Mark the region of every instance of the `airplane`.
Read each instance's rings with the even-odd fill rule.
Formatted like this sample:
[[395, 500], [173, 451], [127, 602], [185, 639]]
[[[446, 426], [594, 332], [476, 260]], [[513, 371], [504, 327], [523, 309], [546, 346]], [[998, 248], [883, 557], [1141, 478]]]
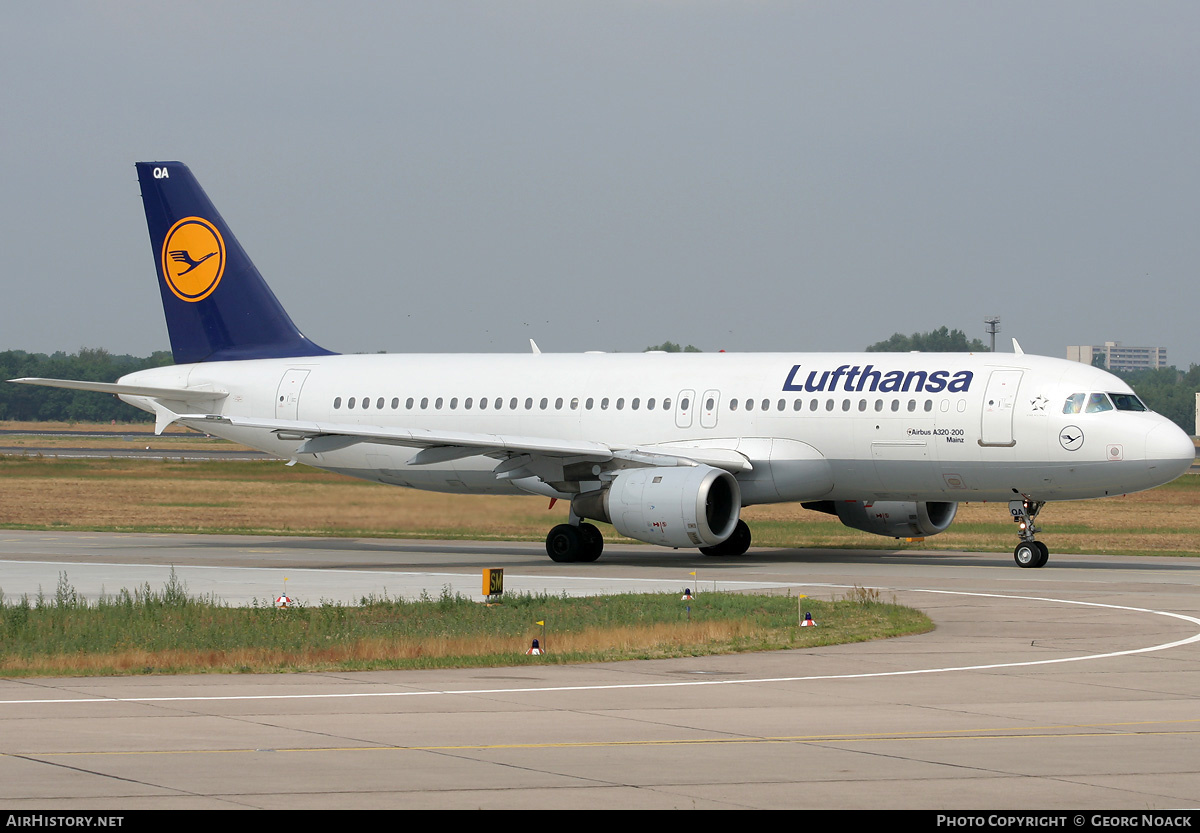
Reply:
[[529, 354], [341, 355], [318, 346], [297, 329], [189, 169], [180, 162], [136, 163], [175, 365], [134, 372], [113, 383], [34, 378], [9, 381], [110, 393], [155, 416], [157, 434], [172, 422], [250, 446], [282, 459], [381, 483], [449, 493], [534, 494], [568, 503], [568, 520], [548, 532], [545, 550], [555, 562], [592, 562], [601, 556], [604, 540], [595, 520], [636, 541], [717, 556], [740, 556], [751, 546], [751, 531], [740, 515], [746, 506], [784, 502], [835, 515], [848, 527], [895, 538], [924, 538], [948, 529], [961, 501], [1006, 501], [1019, 532], [1013, 560], [1023, 568], [1043, 567], [1050, 553], [1034, 523], [1046, 502], [1122, 495], [1168, 483], [1190, 468], [1197, 453], [1191, 439], [1171, 421], [1149, 410], [1126, 383], [1101, 369], [1062, 359], [1015, 353], [546, 354], [532, 340]]

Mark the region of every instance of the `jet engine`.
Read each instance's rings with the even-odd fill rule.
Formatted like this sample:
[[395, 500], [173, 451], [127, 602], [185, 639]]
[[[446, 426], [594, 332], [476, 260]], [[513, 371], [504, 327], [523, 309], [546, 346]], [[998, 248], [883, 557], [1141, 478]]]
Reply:
[[696, 466], [636, 468], [619, 472], [606, 488], [577, 496], [572, 502], [572, 511], [580, 517], [611, 523], [622, 535], [647, 543], [674, 548], [715, 546], [730, 537], [737, 523], [741, 507], [741, 495], [737, 480], [729, 472], [708, 466]]
[[804, 508], [837, 515], [844, 525], [878, 535], [897, 538], [914, 537], [928, 537], [944, 531], [948, 528], [956, 515], [957, 502], [847, 501], [825, 501], [801, 503]]

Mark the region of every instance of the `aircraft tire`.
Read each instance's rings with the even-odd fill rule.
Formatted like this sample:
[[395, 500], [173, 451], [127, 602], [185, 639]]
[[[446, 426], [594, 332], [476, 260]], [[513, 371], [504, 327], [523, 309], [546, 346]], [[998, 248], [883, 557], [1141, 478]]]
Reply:
[[1041, 568], [1047, 564], [1049, 556], [1049, 551], [1047, 545], [1039, 541], [1034, 542], [1040, 551], [1040, 555], [1036, 567]]
[[567, 524], [560, 524], [551, 529], [546, 540], [546, 547], [547, 553], [552, 560], [559, 563], [566, 563], [578, 561], [583, 550], [583, 540], [577, 527]]
[[604, 540], [601, 532], [596, 526], [585, 522], [577, 527], [581, 541], [580, 555], [576, 560], [582, 562], [593, 562], [598, 560], [603, 550]]
[[1043, 558], [1048, 558], [1048, 549], [1044, 557], [1040, 542], [1032, 541], [1027, 542], [1023, 541], [1017, 545], [1014, 551], [1014, 560], [1019, 567], [1026, 568], [1036, 568], [1041, 566], [1045, 563]]
[[745, 554], [751, 544], [752, 537], [748, 526], [743, 520], [739, 519], [732, 534], [724, 541], [714, 546], [700, 548], [700, 552], [707, 556], [719, 557], [738, 556]]

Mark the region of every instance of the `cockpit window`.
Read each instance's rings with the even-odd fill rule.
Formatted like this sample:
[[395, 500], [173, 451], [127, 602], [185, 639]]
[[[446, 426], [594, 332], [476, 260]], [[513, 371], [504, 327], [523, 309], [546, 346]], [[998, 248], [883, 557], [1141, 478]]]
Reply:
[[1106, 394], [1100, 393], [1091, 393], [1085, 411], [1087, 413], [1095, 413], [1112, 410], [1113, 406]]
[[1083, 393], [1075, 393], [1068, 397], [1063, 407], [1062, 413], [1067, 414], [1075, 414], [1080, 413], [1086, 400], [1087, 394]]
[[1149, 410], [1137, 396], [1131, 393], [1111, 393], [1109, 394], [1117, 410], [1126, 411], [1145, 411]]

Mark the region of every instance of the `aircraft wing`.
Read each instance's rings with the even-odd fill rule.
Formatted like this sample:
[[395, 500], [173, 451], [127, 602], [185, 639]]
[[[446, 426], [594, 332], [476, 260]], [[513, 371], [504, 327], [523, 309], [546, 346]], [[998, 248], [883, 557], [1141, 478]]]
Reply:
[[199, 430], [214, 423], [273, 432], [282, 439], [301, 440], [295, 456], [328, 452], [360, 443], [391, 445], [420, 449], [408, 465], [426, 465], [474, 456], [489, 456], [502, 460], [496, 469], [497, 476], [504, 478], [536, 476], [544, 480], [564, 480], [563, 466], [584, 463], [601, 464], [605, 469], [635, 466], [672, 466], [704, 464], [734, 472], [747, 471], [753, 468], [743, 455], [731, 450], [674, 446], [668, 449], [649, 447], [617, 447], [594, 441], [378, 426], [264, 419], [234, 416], [193, 414], [175, 416], [176, 420]]

